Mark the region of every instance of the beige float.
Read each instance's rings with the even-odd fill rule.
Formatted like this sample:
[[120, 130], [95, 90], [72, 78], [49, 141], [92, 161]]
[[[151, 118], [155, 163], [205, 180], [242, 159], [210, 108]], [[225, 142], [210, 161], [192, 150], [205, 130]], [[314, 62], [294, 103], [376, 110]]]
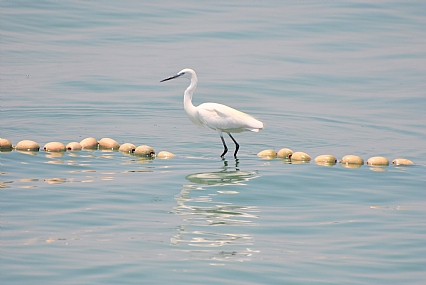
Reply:
[[397, 158], [392, 161], [392, 165], [393, 164], [397, 166], [402, 165], [406, 166], [409, 165], [413, 165], [414, 163], [410, 160], [402, 158]]
[[336, 164], [337, 160], [333, 155], [318, 155], [314, 160], [317, 164], [322, 165], [332, 165]]
[[1, 138], [0, 139], [0, 150], [4, 151], [11, 150], [12, 150], [12, 144], [9, 140]]
[[66, 147], [63, 143], [59, 142], [50, 142], [46, 144], [45, 144], [43, 148], [45, 151], [54, 152], [64, 152], [66, 151]]
[[309, 155], [304, 152], [294, 152], [291, 157], [292, 162], [293, 161], [300, 162], [309, 162], [311, 159]]
[[153, 148], [149, 146], [145, 145], [140, 145], [142, 146], [139, 146], [135, 149], [134, 154], [136, 155], [150, 157], [155, 157], [155, 152]]
[[95, 138], [91, 137], [87, 138], [86, 138], [81, 141], [80, 144], [83, 150], [84, 149], [97, 149], [98, 147], [98, 142]]
[[164, 159], [170, 159], [174, 157], [175, 155], [173, 153], [166, 151], [161, 151], [157, 154], [157, 158]]
[[279, 158], [290, 159], [294, 152], [291, 149], [287, 148], [283, 148], [278, 151], [277, 156]]
[[66, 145], [66, 149], [72, 151], [78, 151], [82, 149], [81, 145], [79, 144], [81, 143], [75, 142], [71, 142]]
[[129, 153], [133, 153], [135, 151], [136, 147], [134, 144], [129, 143], [125, 143], [123, 144], [119, 147], [119, 151]]
[[39, 151], [40, 147], [39, 144], [31, 140], [23, 140], [19, 142], [18, 143], [15, 148], [16, 150], [27, 151]]
[[257, 155], [258, 157], [267, 158], [276, 158], [277, 154], [275, 150], [269, 149], [261, 151]]
[[114, 140], [110, 138], [102, 138], [99, 142], [99, 148], [105, 150], [117, 150], [121, 147], [120, 146], [117, 141]]
[[388, 166], [389, 164], [389, 160], [384, 157], [378, 156], [374, 156], [376, 157], [372, 157], [367, 160], [367, 165], [372, 166]]
[[354, 165], [359, 165], [359, 166], [364, 164], [364, 160], [360, 157], [355, 155], [345, 155], [341, 160], [342, 165], [347, 165], [345, 166]]

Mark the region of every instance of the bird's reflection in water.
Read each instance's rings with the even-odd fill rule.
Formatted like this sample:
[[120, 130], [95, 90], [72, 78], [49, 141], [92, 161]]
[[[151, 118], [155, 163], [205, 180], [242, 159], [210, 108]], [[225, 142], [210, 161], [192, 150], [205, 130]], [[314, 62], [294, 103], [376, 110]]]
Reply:
[[244, 187], [250, 187], [250, 180], [259, 177], [256, 171], [242, 171], [238, 169], [238, 160], [233, 168], [228, 167], [228, 163], [224, 161], [224, 166], [221, 171], [213, 172], [203, 172], [191, 174], [185, 177], [190, 183], [184, 185], [180, 193], [175, 196], [177, 204], [172, 211], [177, 215], [184, 216], [182, 223], [178, 228], [178, 233], [170, 239], [172, 244], [178, 246], [180, 250], [188, 252], [192, 258], [222, 261], [228, 260], [233, 261], [248, 261], [256, 251], [253, 247], [253, 236], [247, 233], [247, 227], [256, 225], [255, 221], [258, 217], [258, 207], [251, 205], [245, 205], [240, 201], [248, 200]]

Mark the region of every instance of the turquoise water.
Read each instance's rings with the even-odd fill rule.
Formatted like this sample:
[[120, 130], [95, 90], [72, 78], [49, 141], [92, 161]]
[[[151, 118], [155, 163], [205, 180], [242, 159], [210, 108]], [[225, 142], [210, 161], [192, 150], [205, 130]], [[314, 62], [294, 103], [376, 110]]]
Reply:
[[[0, 153], [1, 178], [1, 284], [319, 284], [423, 284], [426, 280], [426, 153], [425, 149], [426, 65], [426, 5], [421, 2], [278, 2], [134, 2], [3, 1], [1, 9], [1, 136], [15, 143], [24, 139], [36, 140], [41, 146], [50, 141], [79, 141], [86, 137], [112, 137], [120, 143], [129, 142], [175, 153], [176, 158], [147, 160], [117, 152], [88, 151], [68, 152], [60, 156], [43, 152], [31, 154], [16, 151]], [[258, 133], [242, 133], [235, 136], [241, 146], [237, 162], [232, 157], [233, 144], [229, 141], [230, 153], [223, 162], [219, 157], [223, 147], [215, 132], [193, 126], [183, 111], [182, 95], [188, 81], [158, 82], [187, 66], [198, 73], [199, 83], [193, 103], [220, 102], [250, 113], [265, 123], [265, 129]], [[365, 165], [355, 169], [317, 166], [314, 162], [297, 165], [279, 159], [265, 160], [255, 155], [263, 149], [279, 149], [284, 147], [306, 152], [312, 157], [330, 153], [339, 158], [349, 153], [366, 158], [379, 155], [390, 159], [404, 157], [415, 161], [415, 166], [371, 168]]]

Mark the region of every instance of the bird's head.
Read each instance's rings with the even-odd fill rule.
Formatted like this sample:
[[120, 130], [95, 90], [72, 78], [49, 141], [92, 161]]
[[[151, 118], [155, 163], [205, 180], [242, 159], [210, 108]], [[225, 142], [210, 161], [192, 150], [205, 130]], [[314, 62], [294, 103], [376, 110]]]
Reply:
[[194, 77], [196, 77], [196, 74], [192, 69], [186, 68], [180, 71], [176, 74], [170, 77], [164, 79], [159, 82], [162, 82], [167, 81], [172, 79], [179, 78], [177, 77], [192, 79]]

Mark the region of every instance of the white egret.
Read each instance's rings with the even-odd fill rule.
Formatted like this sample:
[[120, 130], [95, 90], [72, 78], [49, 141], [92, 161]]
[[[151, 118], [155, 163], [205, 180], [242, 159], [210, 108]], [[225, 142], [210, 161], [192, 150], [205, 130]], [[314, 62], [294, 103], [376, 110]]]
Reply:
[[221, 155], [222, 159], [228, 150], [223, 136], [223, 132], [228, 134], [235, 144], [236, 148], [234, 154], [235, 159], [240, 146], [230, 133], [238, 133], [246, 131], [258, 132], [259, 130], [263, 129], [263, 123], [247, 114], [222, 104], [214, 103], [204, 103], [198, 106], [193, 106], [192, 101], [193, 93], [197, 85], [198, 81], [196, 73], [191, 69], [186, 68], [174, 75], [160, 81], [161, 82], [167, 81], [179, 77], [190, 79], [190, 84], [184, 93], [184, 108], [189, 118], [194, 124], [210, 128], [217, 131], [223, 144], [224, 150]]

